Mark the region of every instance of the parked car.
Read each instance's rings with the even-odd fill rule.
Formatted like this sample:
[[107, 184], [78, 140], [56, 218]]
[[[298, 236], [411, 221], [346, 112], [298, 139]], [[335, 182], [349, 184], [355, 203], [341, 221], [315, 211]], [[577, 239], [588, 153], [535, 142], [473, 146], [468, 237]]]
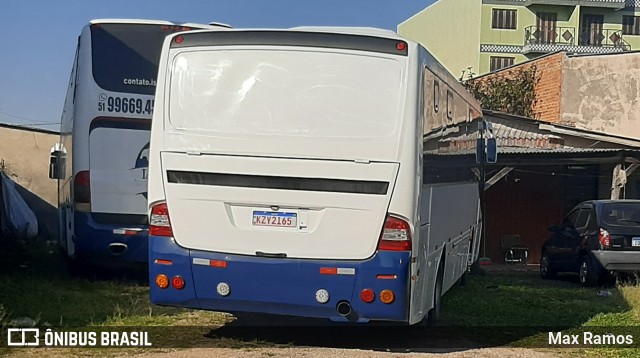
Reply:
[[557, 272], [577, 272], [582, 286], [593, 286], [598, 284], [611, 273], [630, 273], [640, 271], [640, 200], [595, 200], [584, 202], [573, 208], [563, 220], [561, 226], [553, 226], [548, 229], [553, 232], [551, 237], [543, 243], [540, 267], [540, 274], [543, 279], [554, 278]]

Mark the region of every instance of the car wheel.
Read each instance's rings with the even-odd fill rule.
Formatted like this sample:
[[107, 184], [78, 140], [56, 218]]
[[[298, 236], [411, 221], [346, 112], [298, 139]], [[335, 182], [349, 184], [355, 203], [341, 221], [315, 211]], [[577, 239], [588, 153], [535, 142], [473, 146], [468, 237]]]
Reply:
[[547, 252], [543, 252], [540, 264], [540, 274], [542, 279], [551, 279], [555, 278], [556, 274], [555, 270], [552, 266], [551, 260]]
[[579, 271], [579, 278], [581, 285], [587, 287], [594, 286], [598, 284], [600, 278], [592, 259], [586, 254], [582, 256]]

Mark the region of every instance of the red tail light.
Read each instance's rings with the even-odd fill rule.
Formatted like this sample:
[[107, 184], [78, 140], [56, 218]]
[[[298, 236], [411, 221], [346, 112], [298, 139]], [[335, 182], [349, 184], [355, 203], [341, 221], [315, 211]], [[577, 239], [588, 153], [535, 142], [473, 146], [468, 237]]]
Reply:
[[360, 296], [361, 300], [366, 303], [370, 303], [374, 301], [375, 297], [375, 293], [372, 289], [366, 288], [361, 291]]
[[609, 248], [610, 246], [610, 235], [606, 229], [600, 228], [599, 231], [599, 241], [603, 249], [604, 248]]
[[162, 202], [152, 206], [151, 211], [149, 222], [149, 234], [154, 236], [158, 236], [173, 237], [172, 227], [171, 226], [168, 209], [166, 203]]
[[378, 250], [385, 251], [410, 251], [412, 247], [410, 227], [407, 221], [391, 216], [387, 216], [378, 246]]
[[74, 181], [74, 201], [77, 203], [91, 203], [90, 182], [90, 171], [81, 171], [76, 174]]
[[178, 276], [174, 276], [171, 281], [173, 287], [179, 290], [182, 290], [185, 286], [185, 282], [183, 278], [181, 276], [177, 275]]

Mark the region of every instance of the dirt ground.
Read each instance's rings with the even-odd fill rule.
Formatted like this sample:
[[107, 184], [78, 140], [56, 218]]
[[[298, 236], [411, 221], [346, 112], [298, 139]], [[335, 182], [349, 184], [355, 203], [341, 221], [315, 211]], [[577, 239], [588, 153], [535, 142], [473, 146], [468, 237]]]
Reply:
[[335, 357], [344, 358], [364, 358], [368, 357], [379, 358], [406, 358], [429, 357], [456, 358], [469, 358], [473, 357], [488, 358], [506, 357], [519, 358], [554, 358], [566, 356], [570, 353], [574, 358], [578, 352], [562, 351], [548, 351], [519, 348], [490, 348], [455, 351], [451, 349], [438, 351], [404, 353], [406, 352], [381, 352], [368, 350], [324, 348], [295, 348], [253, 348], [249, 349], [243, 348], [234, 349], [226, 348], [196, 348], [160, 353], [146, 353], [135, 356], [142, 358], [150, 357], [167, 358], [225, 357], [234, 358], [294, 357], [315, 358]]

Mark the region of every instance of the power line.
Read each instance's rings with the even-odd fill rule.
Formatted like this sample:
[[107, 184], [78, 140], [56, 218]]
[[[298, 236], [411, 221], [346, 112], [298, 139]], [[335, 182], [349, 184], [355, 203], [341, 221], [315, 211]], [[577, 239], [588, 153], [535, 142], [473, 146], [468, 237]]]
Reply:
[[25, 120], [26, 121], [32, 122], [36, 123], [32, 125], [53, 125], [60, 124], [60, 122], [47, 122], [43, 124], [38, 123], [39, 121], [24, 117], [9, 113], [5, 111], [0, 109], [0, 114], [1, 114], [17, 119]]

